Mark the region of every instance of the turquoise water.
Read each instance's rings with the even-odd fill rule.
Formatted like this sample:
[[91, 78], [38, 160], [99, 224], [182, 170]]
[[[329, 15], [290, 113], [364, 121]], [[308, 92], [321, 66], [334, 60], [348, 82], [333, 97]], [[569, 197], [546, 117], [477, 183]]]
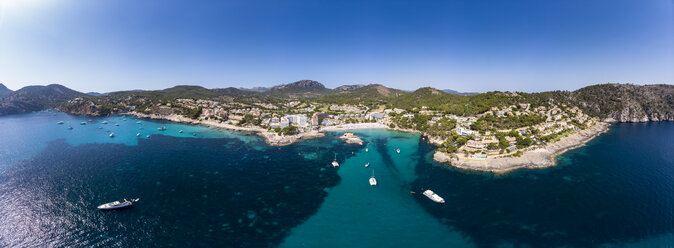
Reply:
[[[328, 191], [328, 195], [318, 212], [306, 222], [293, 230], [281, 247], [426, 247], [463, 247], [469, 244], [459, 233], [451, 232], [449, 227], [441, 224], [438, 219], [426, 213], [411, 195], [410, 185], [416, 178], [414, 171], [416, 163], [420, 158], [418, 152], [419, 134], [393, 133], [383, 130], [362, 130], [355, 133], [367, 143], [368, 152], [362, 149], [340, 166], [338, 173], [341, 179], [341, 183]], [[370, 186], [368, 181], [373, 171], [377, 180], [377, 186]], [[396, 153], [395, 149], [401, 149], [401, 154]], [[369, 162], [370, 166], [366, 169], [364, 165]]]
[[[89, 119], [56, 112], [40, 112], [0, 117], [0, 237], [0, 247], [66, 246], [81, 247], [153, 246], [170, 247], [486, 247], [672, 247], [674, 225], [674, 123], [616, 124], [608, 132], [583, 147], [564, 154], [556, 167], [536, 170], [520, 170], [502, 175], [447, 168], [432, 161], [433, 148], [421, 140], [419, 135], [381, 130], [360, 130], [355, 133], [368, 143], [363, 146], [346, 144], [338, 138], [341, 132], [328, 133], [326, 137], [304, 141], [285, 147], [269, 147], [256, 135], [190, 125], [162, 122], [119, 117], [94, 118], [86, 125], [78, 124]], [[99, 212], [96, 206], [122, 197], [142, 199], [137, 205], [123, 211]], [[445, 198], [447, 204], [437, 204], [417, 193], [429, 188]], [[368, 182], [373, 170], [378, 186], [370, 186]], [[341, 165], [338, 169], [329, 165], [336, 155]], [[113, 139], [108, 136], [108, 130], [117, 134]], [[162, 126], [168, 127], [164, 132], [156, 129]]]

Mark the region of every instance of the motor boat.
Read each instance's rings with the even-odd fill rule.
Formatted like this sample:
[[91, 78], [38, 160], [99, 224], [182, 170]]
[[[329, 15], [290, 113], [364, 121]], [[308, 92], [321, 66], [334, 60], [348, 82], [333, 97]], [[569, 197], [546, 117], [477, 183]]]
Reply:
[[137, 136], [138, 138], [141, 134], [142, 133], [137, 133], [136, 137]]
[[334, 167], [339, 167], [339, 164], [336, 160], [336, 156], [335, 154], [335, 159], [333, 160], [332, 165]]
[[108, 124], [110, 122], [106, 121], [101, 122], [104, 124]]
[[365, 152], [368, 152], [370, 150], [367, 148], [366, 147]]
[[423, 193], [423, 195], [427, 197], [433, 201], [439, 203], [445, 203], [445, 200], [441, 197], [432, 191], [430, 190], [425, 190]]
[[84, 122], [81, 122], [80, 125], [86, 125], [88, 123]]
[[116, 122], [115, 126], [119, 126], [121, 124], [117, 123]]
[[183, 133], [183, 130], [179, 130], [179, 133]]
[[369, 162], [364, 165], [366, 168], [369, 167], [370, 163]]
[[370, 185], [373, 186], [377, 185], [377, 182], [374, 176], [374, 170], [372, 170], [372, 176], [369, 180]]
[[157, 128], [157, 130], [162, 131], [166, 130], [168, 129], [164, 126], [163, 126], [159, 128]]
[[74, 128], [71, 126], [69, 126], [68, 129], [72, 130]]
[[150, 135], [147, 135], [146, 138], [150, 138]]
[[56, 123], [58, 124], [64, 124], [64, 121], [60, 121], [58, 122]]
[[400, 149], [396, 149], [396, 151], [399, 155], [400, 153]]
[[97, 208], [100, 210], [110, 210], [128, 207], [133, 205], [134, 202], [138, 202], [140, 198], [138, 198], [130, 200], [124, 199], [100, 205]]
[[113, 132], [111, 133], [110, 133], [109, 137], [111, 137], [111, 138], [115, 136], [115, 133]]
[[141, 124], [141, 121], [138, 121], [135, 123], [140, 124]]

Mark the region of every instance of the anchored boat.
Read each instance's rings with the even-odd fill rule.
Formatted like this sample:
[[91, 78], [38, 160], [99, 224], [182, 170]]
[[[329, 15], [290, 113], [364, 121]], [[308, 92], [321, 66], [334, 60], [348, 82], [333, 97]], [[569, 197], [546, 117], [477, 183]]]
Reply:
[[339, 164], [336, 160], [336, 156], [335, 154], [335, 158], [333, 162], [332, 163], [333, 167], [339, 167]]
[[445, 203], [445, 200], [441, 197], [432, 191], [431, 190], [427, 190], [423, 192], [423, 195], [427, 197], [433, 201], [439, 203]]
[[374, 176], [374, 168], [372, 171], [372, 176], [369, 180], [370, 185], [373, 186], [377, 185], [377, 182]]
[[138, 202], [140, 198], [138, 198], [130, 200], [124, 199], [100, 205], [97, 208], [100, 210], [110, 210], [128, 207], [133, 205], [134, 202]]

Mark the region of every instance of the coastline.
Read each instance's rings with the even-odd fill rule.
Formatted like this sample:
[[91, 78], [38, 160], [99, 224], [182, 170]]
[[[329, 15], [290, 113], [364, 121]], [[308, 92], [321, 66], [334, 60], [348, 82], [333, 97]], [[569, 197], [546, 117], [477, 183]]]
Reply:
[[463, 169], [479, 171], [485, 171], [497, 173], [502, 173], [521, 168], [545, 168], [557, 165], [556, 157], [569, 150], [580, 147], [609, 130], [610, 123], [604, 122], [600, 122], [594, 126], [565, 137], [556, 142], [550, 143], [542, 147], [533, 150], [525, 151], [520, 157], [474, 158], [466, 157], [462, 155], [458, 156], [442, 152], [436, 151], [433, 157], [435, 161], [443, 163], [447, 166], [451, 166]]
[[156, 119], [161, 120], [198, 125], [203, 125], [235, 131], [250, 132], [254, 133], [264, 138], [265, 142], [271, 146], [283, 146], [292, 144], [300, 140], [324, 137], [325, 135], [319, 132], [309, 132], [292, 135], [280, 135], [276, 133], [272, 133], [265, 129], [257, 127], [241, 127], [210, 120], [195, 120], [179, 115], [174, 114], [172, 115], [164, 115], [146, 114], [134, 112], [123, 113], [141, 118]]
[[[469, 170], [502, 173], [521, 168], [544, 168], [554, 166], [558, 163], [555, 158], [566, 151], [580, 147], [608, 130], [610, 122], [599, 122], [594, 126], [565, 137], [556, 142], [547, 144], [542, 147], [526, 151], [519, 157], [475, 158], [466, 157], [462, 155], [444, 153], [436, 150], [433, 156], [433, 160], [453, 167]], [[130, 112], [125, 114], [133, 115], [141, 118], [158, 119], [183, 123], [204, 125], [236, 131], [251, 132], [261, 136], [269, 146], [282, 146], [289, 145], [302, 140], [324, 137], [326, 132], [335, 132], [365, 129], [385, 129], [395, 131], [423, 134], [417, 130], [393, 128], [381, 123], [355, 123], [324, 127], [316, 131], [307, 132], [294, 135], [282, 135], [257, 127], [241, 127], [209, 120], [196, 120], [177, 115], [159, 115]], [[428, 142], [434, 143], [429, 137]]]

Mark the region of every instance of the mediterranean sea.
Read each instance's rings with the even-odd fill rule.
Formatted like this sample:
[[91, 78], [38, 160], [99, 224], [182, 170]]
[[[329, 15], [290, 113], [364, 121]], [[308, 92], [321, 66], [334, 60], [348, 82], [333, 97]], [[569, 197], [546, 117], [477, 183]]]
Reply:
[[[432, 162], [433, 148], [418, 135], [380, 129], [354, 130], [355, 134], [365, 140], [365, 145], [346, 144], [338, 138], [341, 132], [331, 132], [322, 138], [307, 140], [283, 147], [268, 146], [258, 135], [199, 126], [119, 116], [105, 117], [85, 117], [46, 111], [0, 117], [0, 247], [672, 247], [674, 239], [674, 122], [613, 124], [609, 131], [583, 146], [558, 156], [558, 166], [542, 169], [522, 169], [504, 174], [467, 171]], [[115, 211], [98, 211], [95, 206], [121, 198], [141, 198], [133, 207]], [[419, 193], [429, 188], [445, 199], [446, 203], [438, 205]], [[370, 187], [368, 179], [374, 174], [379, 183]], [[341, 167], [335, 169], [330, 163], [336, 158]]]

